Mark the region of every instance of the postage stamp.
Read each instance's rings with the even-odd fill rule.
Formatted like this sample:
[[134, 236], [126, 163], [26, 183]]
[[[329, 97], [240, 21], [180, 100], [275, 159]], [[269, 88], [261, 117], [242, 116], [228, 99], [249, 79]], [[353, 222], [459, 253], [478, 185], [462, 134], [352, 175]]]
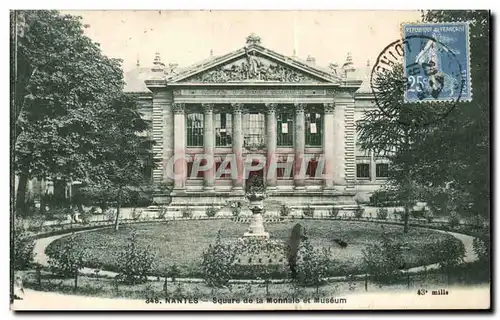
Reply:
[[[400, 27], [404, 21], [446, 20], [457, 12], [428, 12], [423, 20], [419, 11], [232, 11], [202, 10], [86, 11], [22, 10], [11, 12], [11, 237], [10, 282], [11, 308], [16, 311], [31, 310], [331, 310], [489, 309], [491, 305], [489, 156], [489, 100], [478, 91], [489, 86], [488, 77], [475, 79], [474, 110], [458, 102], [472, 99], [469, 60], [488, 50], [489, 32], [470, 31], [476, 46], [469, 51], [468, 23], [408, 24], [402, 39]], [[488, 30], [486, 11], [462, 11], [459, 16], [481, 22], [483, 30]], [[473, 61], [474, 73], [486, 73], [487, 66]], [[444, 131], [435, 123], [452, 113]], [[420, 130], [416, 124], [431, 124], [433, 130]], [[453, 113], [459, 105], [470, 111]]]
[[403, 24], [404, 62], [405, 79], [407, 80], [407, 87], [404, 93], [404, 102], [428, 102], [435, 101], [439, 102], [466, 101], [472, 101], [472, 91], [470, 69], [469, 22], [453, 22], [451, 23], [413, 23]]

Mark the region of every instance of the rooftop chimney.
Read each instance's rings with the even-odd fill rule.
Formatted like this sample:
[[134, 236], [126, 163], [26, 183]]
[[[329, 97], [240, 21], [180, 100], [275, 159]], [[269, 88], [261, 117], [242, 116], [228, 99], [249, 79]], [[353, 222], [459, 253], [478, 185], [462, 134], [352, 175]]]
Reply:
[[165, 66], [161, 61], [160, 53], [156, 51], [154, 61], [153, 60], [153, 65], [154, 65], [152, 69], [153, 72], [161, 72], [164, 70], [164, 66]]
[[344, 71], [346, 78], [348, 75], [348, 74], [353, 72], [357, 70], [356, 69], [354, 66], [352, 59], [352, 55], [349, 51], [347, 54], [346, 61], [343, 65], [342, 68]]

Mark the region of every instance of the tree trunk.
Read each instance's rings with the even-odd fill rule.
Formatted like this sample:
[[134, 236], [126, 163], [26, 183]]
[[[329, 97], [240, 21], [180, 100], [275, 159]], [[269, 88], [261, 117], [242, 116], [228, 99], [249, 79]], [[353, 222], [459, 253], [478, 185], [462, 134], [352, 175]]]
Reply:
[[[404, 200], [405, 204], [404, 223], [404, 229], [403, 231], [406, 235], [409, 231], [409, 222], [410, 212], [412, 203], [412, 192], [411, 188], [412, 188], [410, 172], [410, 166], [406, 163], [404, 166], [404, 173], [406, 178], [405, 189], [406, 196]], [[407, 128], [405, 131], [405, 143], [404, 145], [405, 151], [409, 156], [410, 150], [409, 133]]]
[[45, 215], [46, 211], [45, 210], [46, 203], [47, 191], [46, 179], [44, 178], [45, 179], [40, 179], [41, 183], [40, 202], [40, 213], [41, 215]]
[[74, 284], [74, 289], [75, 293], [77, 291], [78, 281], [78, 272], [75, 273]]
[[169, 298], [168, 297], [168, 275], [167, 277], [166, 275], [163, 289], [164, 291], [165, 299]]
[[406, 206], [405, 204], [404, 221], [404, 229], [403, 231], [406, 235], [409, 231], [409, 223], [410, 209], [408, 203]]
[[120, 185], [118, 192], [117, 206], [117, 210], [115, 220], [115, 231], [118, 231], [119, 227], [119, 219], [121, 206], [122, 200], [122, 188]]
[[28, 179], [28, 175], [26, 173], [22, 172], [19, 176], [18, 187], [17, 186], [16, 199], [16, 210], [17, 214], [25, 215], [26, 213], [26, 195]]

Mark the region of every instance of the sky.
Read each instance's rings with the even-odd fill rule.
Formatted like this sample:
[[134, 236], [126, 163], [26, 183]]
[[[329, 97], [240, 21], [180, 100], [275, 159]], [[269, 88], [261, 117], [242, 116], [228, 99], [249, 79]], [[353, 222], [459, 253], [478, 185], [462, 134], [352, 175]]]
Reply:
[[152, 66], [155, 52], [159, 52], [163, 63], [177, 63], [181, 68], [207, 58], [212, 50], [214, 55], [221, 55], [243, 47], [247, 36], [254, 33], [261, 37], [262, 45], [281, 54], [292, 56], [295, 50], [297, 56], [305, 60], [309, 54], [315, 58], [318, 65], [327, 66], [331, 62], [344, 63], [348, 52], [352, 53], [354, 65], [365, 66], [368, 60], [374, 61], [385, 46], [401, 37], [401, 22], [420, 22], [420, 13], [416, 11], [157, 11], [64, 11], [62, 12], [82, 16], [84, 23], [91, 26], [85, 31], [88, 36], [100, 44], [105, 55], [124, 60], [123, 67], [125, 72], [135, 67], [138, 59], [141, 66]]

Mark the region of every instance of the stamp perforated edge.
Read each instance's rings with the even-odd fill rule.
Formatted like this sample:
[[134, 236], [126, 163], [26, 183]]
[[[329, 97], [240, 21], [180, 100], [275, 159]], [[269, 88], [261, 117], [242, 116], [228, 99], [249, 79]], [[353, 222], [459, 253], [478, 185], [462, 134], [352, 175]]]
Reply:
[[406, 103], [422, 103], [443, 104], [456, 103], [471, 102], [473, 98], [473, 93], [472, 78], [471, 67], [470, 34], [470, 21], [461, 21], [439, 22], [430, 22], [415, 21], [411, 22], [400, 22], [400, 35], [403, 42], [405, 37], [404, 30], [404, 26], [411, 25], [440, 25], [447, 24], [451, 25], [459, 23], [465, 24], [466, 28], [466, 40], [467, 60], [468, 82], [467, 84], [470, 95], [466, 99], [450, 100], [424, 100], [410, 101], [406, 100], [406, 95], [404, 95], [403, 102]]

